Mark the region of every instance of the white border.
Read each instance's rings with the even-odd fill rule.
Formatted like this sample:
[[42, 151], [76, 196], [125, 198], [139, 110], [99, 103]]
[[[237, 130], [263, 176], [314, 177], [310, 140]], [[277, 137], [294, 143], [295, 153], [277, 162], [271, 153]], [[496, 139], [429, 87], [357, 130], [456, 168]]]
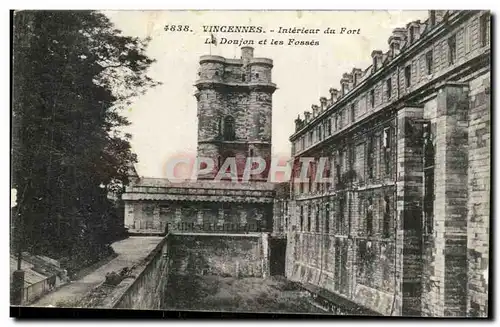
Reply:
[[[1, 248], [3, 261], [7, 262], [9, 244], [10, 176], [10, 117], [9, 92], [10, 74], [9, 70], [10, 46], [10, 37], [9, 8], [22, 9], [140, 9], [144, 10], [165, 9], [236, 9], [305, 10], [384, 10], [388, 9], [415, 10], [440, 9], [490, 9], [495, 15], [497, 11], [498, 1], [493, 2], [484, 0], [443, 2], [424, 0], [404, 2], [400, 0], [396, 1], [361, 1], [351, 0], [343, 2], [329, 2], [316, 0], [300, 1], [289, 1], [277, 3], [272, 3], [268, 1], [254, 0], [246, 2], [204, 1], [197, 0], [169, 1], [167, 5], [162, 1], [153, 1], [143, 0], [134, 2], [130, 1], [87, 0], [77, 3], [76, 2], [50, 1], [3, 1], [1, 15], [3, 21], [0, 34], [3, 40], [3, 59], [0, 65], [1, 76], [3, 76], [2, 95], [1, 99], [4, 107], [1, 111], [0, 124], [1, 135], [0, 146], [3, 160], [1, 161], [2, 167], [0, 171], [1, 181], [0, 195], [4, 220], [3, 233]], [[8, 325], [13, 324], [15, 320], [7, 318], [9, 314], [9, 294], [7, 285], [9, 269], [1, 269], [3, 285], [1, 294], [0, 307], [2, 311], [2, 317]], [[135, 325], [144, 322], [126, 322], [122, 321], [112, 322], [103, 322], [91, 321], [94, 326], [102, 326], [110, 324]], [[338, 325], [358, 323], [362, 321], [327, 321], [323, 322]], [[410, 321], [397, 321], [413, 324], [419, 324], [423, 321], [415, 320], [414, 322]], [[500, 192], [496, 192], [494, 203], [499, 203]], [[433, 325], [441, 321], [426, 321], [425, 325]], [[50, 326], [55, 322], [39, 322], [43, 326]], [[495, 137], [495, 147], [493, 151], [498, 152], [498, 141]], [[203, 324], [218, 324], [219, 322], [202, 321]], [[494, 44], [498, 44], [498, 34], [494, 32], [495, 40]], [[76, 322], [63, 321], [59, 324], [73, 324]], [[292, 323], [292, 321], [277, 321], [277, 323]], [[491, 235], [500, 235], [496, 229]], [[496, 246], [494, 253], [498, 253], [498, 240]], [[368, 323], [385, 323], [374, 320]], [[178, 324], [170, 320], [168, 324]], [[165, 323], [160, 320], [155, 323]], [[240, 323], [249, 323], [242, 320]], [[258, 324], [267, 324], [262, 321]], [[499, 224], [495, 224], [497, 230]], [[499, 302], [495, 301], [497, 307]], [[500, 115], [496, 114], [495, 119]]]

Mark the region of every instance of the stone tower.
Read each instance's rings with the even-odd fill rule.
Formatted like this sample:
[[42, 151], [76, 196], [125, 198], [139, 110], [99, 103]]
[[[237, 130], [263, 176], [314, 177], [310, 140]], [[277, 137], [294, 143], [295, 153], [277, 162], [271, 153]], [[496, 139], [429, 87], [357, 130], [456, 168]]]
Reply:
[[[247, 157], [262, 157], [266, 162], [268, 168], [271, 156], [272, 112], [272, 95], [276, 88], [271, 77], [273, 61], [267, 58], [253, 58], [254, 49], [250, 47], [242, 47], [240, 59], [230, 59], [219, 56], [206, 55], [200, 57], [200, 67], [196, 84], [197, 90], [195, 95], [197, 100], [198, 134], [198, 144], [197, 153], [198, 157], [208, 157], [213, 159], [215, 163], [215, 170], [210, 174], [198, 177], [209, 180], [215, 176], [219, 168], [227, 158], [232, 157], [236, 158], [239, 176], [242, 175]], [[252, 176], [253, 179], [262, 180], [267, 178], [267, 169], [259, 176]]]

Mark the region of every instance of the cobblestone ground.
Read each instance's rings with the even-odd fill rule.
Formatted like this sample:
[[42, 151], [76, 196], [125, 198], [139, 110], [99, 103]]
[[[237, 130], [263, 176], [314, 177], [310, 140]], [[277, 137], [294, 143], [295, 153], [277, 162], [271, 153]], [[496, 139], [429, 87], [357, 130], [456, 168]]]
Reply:
[[312, 304], [307, 293], [299, 289], [292, 283], [281, 277], [261, 278], [241, 278], [210, 276], [198, 276], [176, 275], [170, 277], [166, 299], [166, 309], [175, 310], [203, 310], [233, 312], [299, 313], [326, 313]]

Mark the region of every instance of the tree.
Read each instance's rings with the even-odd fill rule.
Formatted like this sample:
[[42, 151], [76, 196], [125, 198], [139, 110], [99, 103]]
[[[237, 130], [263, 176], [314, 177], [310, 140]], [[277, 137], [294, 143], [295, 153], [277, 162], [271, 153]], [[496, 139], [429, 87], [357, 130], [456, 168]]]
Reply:
[[112, 24], [104, 14], [93, 11], [22, 11], [14, 13], [13, 47], [12, 170], [12, 187], [17, 190], [18, 205], [12, 210], [12, 224], [19, 228], [18, 248], [55, 257], [74, 257], [77, 252], [87, 259], [95, 258], [110, 241], [109, 236], [118, 228], [113, 205], [107, 198], [108, 191], [117, 191], [128, 183], [127, 172], [137, 160], [129, 143], [131, 135], [121, 133], [120, 128], [131, 123], [119, 113], [137, 96], [159, 84], [146, 74], [153, 61], [145, 53], [149, 40], [124, 36]]

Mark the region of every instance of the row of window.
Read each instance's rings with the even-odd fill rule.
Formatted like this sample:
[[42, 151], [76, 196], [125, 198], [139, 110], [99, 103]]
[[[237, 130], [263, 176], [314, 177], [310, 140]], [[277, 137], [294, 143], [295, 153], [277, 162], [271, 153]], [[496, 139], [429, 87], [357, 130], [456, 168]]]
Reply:
[[[326, 121], [294, 143], [294, 152], [303, 150], [331, 135], [334, 132], [340, 130], [348, 124], [355, 122], [357, 117], [364, 112], [357, 112], [361, 109], [373, 109], [377, 106], [375, 89], [371, 89], [367, 96], [366, 105], [359, 105], [364, 100], [358, 100], [351, 104], [348, 109], [342, 109], [331, 117], [324, 120]], [[480, 47], [486, 46], [489, 42], [489, 14], [483, 14], [479, 19], [479, 39]], [[457, 32], [449, 37], [446, 42], [447, 58], [447, 66], [455, 65], [457, 58]], [[425, 53], [424, 57], [425, 63], [425, 74], [430, 75], [434, 72], [434, 50], [432, 49]], [[464, 28], [462, 34], [464, 42], [465, 53], [471, 52], [472, 40], [471, 25], [467, 24]], [[403, 75], [404, 79], [404, 87], [409, 89], [412, 85], [412, 63], [404, 67]], [[385, 96], [388, 102], [393, 96], [393, 77], [389, 77], [384, 84], [384, 88]], [[417, 60], [417, 66], [415, 71], [418, 71], [419, 63]], [[349, 112], [349, 119], [347, 117]]]
[[[391, 177], [393, 175], [394, 159], [393, 143], [394, 137], [394, 130], [390, 127], [385, 127], [381, 136], [369, 135], [365, 142], [338, 151], [336, 156], [331, 158], [326, 162], [324, 170], [320, 177], [328, 179], [332, 177], [332, 173], [330, 169], [334, 168], [333, 175], [333, 184], [329, 182], [320, 182], [316, 180], [318, 162], [311, 162], [307, 172], [308, 181], [296, 184], [296, 194], [310, 193], [316, 191], [324, 192], [332, 189], [343, 189], [352, 183], [363, 184], [368, 180], [373, 181], [383, 178]], [[294, 177], [298, 177], [298, 171], [296, 171]]]
[[[346, 235], [350, 233], [351, 227], [351, 221], [346, 219], [347, 199], [343, 197], [339, 199], [337, 203], [338, 207], [336, 209], [328, 203], [323, 206], [316, 204], [313, 216], [311, 206], [303, 205], [299, 206], [299, 231], [303, 231], [319, 233], [330, 234], [332, 227], [332, 232], [337, 235]], [[359, 202], [359, 209], [358, 214], [359, 224], [358, 235], [372, 236], [376, 234], [375, 225], [375, 218], [382, 220], [378, 224], [380, 235], [385, 238], [390, 237], [393, 224], [393, 205], [391, 205], [391, 200], [389, 196], [384, 196], [382, 205], [377, 206], [378, 212], [375, 212], [376, 208], [373, 198], [361, 199]], [[334, 209], [336, 214], [336, 220], [332, 222], [331, 220]], [[321, 228], [321, 217], [323, 217], [323, 225]]]

